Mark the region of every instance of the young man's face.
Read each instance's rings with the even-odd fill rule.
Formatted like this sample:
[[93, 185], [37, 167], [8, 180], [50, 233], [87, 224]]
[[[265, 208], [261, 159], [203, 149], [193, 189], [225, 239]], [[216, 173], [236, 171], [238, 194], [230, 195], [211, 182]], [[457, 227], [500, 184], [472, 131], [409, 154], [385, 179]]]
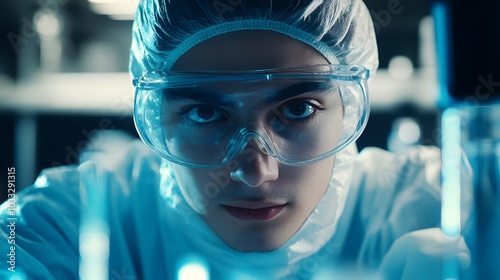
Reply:
[[[228, 164], [214, 169], [193, 168], [172, 164], [173, 171], [183, 194], [190, 205], [219, 237], [232, 248], [241, 251], [271, 251], [281, 246], [294, 235], [314, 209], [328, 187], [334, 164], [333, 157], [312, 164], [301, 166], [291, 166], [280, 163], [264, 151], [252, 139], [243, 152]], [[272, 68], [287, 68], [307, 65], [328, 64], [327, 60], [318, 52], [307, 44], [277, 33], [265, 31], [239, 31], [218, 36], [205, 41], [186, 52], [174, 65], [173, 70], [191, 71], [196, 70], [248, 70]], [[262, 110], [257, 107], [252, 107], [253, 96], [246, 96], [243, 105], [239, 112], [241, 120], [247, 120], [251, 114], [258, 121]], [[327, 102], [326, 106], [336, 107], [330, 121], [334, 122], [343, 119], [340, 97]], [[329, 134], [340, 136], [342, 123], [338, 121], [338, 131], [328, 131]], [[259, 91], [254, 87], [248, 91]]]

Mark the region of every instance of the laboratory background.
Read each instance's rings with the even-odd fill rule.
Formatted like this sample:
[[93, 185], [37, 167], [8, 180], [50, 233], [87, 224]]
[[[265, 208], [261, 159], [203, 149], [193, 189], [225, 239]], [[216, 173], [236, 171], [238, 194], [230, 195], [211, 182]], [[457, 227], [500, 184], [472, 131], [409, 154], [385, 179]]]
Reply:
[[[477, 271], [477, 279], [500, 279], [500, 243], [498, 239], [500, 231], [500, 53], [500, 2], [496, 0], [478, 0], [472, 4], [454, 0], [365, 0], [373, 21], [378, 42], [379, 70], [368, 80], [371, 112], [367, 127], [357, 142], [359, 151], [371, 145], [396, 152], [416, 144], [441, 146], [442, 150], [442, 230], [449, 236], [466, 235]], [[139, 0], [17, 0], [4, 2], [0, 13], [0, 203], [7, 199], [9, 184], [18, 192], [32, 184], [42, 169], [78, 163], [86, 150], [101, 146], [104, 139], [138, 137], [132, 119], [134, 90], [128, 71], [132, 21]], [[474, 201], [474, 207], [465, 209], [471, 218], [469, 228], [461, 228], [460, 173], [462, 161], [461, 154], [466, 154], [475, 176], [470, 188]], [[232, 0], [206, 0], [231, 10]]]
[[[7, 199], [7, 168], [15, 167], [16, 192], [33, 183], [40, 171], [45, 168], [78, 163], [82, 153], [87, 147], [98, 146], [104, 137], [114, 137], [123, 134], [138, 138], [132, 119], [133, 87], [128, 71], [128, 59], [133, 16], [138, 0], [22, 0], [18, 1], [4, 1], [0, 14], [0, 168], [0, 201]], [[409, 0], [366, 0], [366, 4], [372, 16], [379, 46], [380, 68], [370, 80], [371, 115], [365, 132], [357, 142], [360, 150], [367, 146], [375, 146], [397, 151], [414, 144], [438, 145], [440, 140], [439, 129], [440, 112], [436, 104], [438, 96], [434, 31], [430, 0], [413, 1]], [[224, 4], [229, 5], [231, 1], [214, 0], [214, 4]]]

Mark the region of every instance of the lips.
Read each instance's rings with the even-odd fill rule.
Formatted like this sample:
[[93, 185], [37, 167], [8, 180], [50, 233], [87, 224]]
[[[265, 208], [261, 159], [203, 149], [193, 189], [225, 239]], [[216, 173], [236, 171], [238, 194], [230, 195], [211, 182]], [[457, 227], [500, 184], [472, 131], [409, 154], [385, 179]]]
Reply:
[[285, 204], [261, 203], [248, 203], [239, 203], [236, 205], [222, 205], [225, 210], [234, 217], [241, 220], [258, 220], [263, 221], [270, 220], [277, 216], [281, 212], [285, 206]]

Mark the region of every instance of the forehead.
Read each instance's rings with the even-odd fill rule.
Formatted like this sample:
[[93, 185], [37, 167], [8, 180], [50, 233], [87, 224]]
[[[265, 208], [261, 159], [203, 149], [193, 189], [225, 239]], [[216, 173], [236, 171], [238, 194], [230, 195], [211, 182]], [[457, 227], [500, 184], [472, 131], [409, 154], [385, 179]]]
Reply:
[[307, 65], [324, 64], [329, 64], [325, 57], [308, 44], [279, 33], [271, 31], [237, 31], [216, 36], [206, 40], [195, 46], [182, 55], [174, 65], [172, 70], [179, 71], [215, 70], [219, 71], [248, 70], [274, 68], [287, 68]]

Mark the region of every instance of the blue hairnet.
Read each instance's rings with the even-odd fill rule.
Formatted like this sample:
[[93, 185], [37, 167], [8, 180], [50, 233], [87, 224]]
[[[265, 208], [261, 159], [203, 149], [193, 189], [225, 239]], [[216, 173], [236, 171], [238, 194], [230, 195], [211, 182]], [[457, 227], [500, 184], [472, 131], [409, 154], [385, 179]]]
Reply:
[[205, 40], [221, 34], [242, 30], [269, 30], [284, 34], [310, 45], [320, 52], [332, 64], [360, 64], [374, 72], [378, 65], [377, 48], [373, 24], [369, 13], [362, 0], [263, 0], [259, 1], [231, 0], [224, 1], [188, 0], [140, 0], [133, 27], [130, 63], [130, 73], [135, 79], [151, 71], [160, 72], [169, 71], [177, 60], [191, 48]]

